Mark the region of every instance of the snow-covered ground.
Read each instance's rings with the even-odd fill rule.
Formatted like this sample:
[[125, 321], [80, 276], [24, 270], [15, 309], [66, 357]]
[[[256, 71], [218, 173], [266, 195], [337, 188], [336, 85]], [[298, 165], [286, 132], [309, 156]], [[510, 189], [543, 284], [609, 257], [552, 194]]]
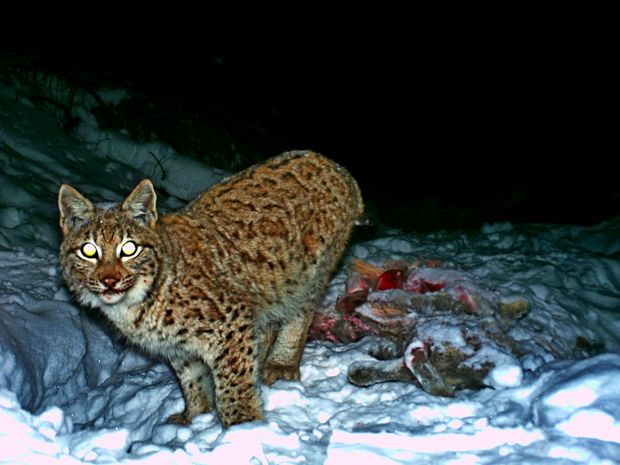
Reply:
[[[224, 175], [159, 143], [137, 144], [124, 134], [101, 131], [88, 110], [94, 103], [86, 97], [74, 101], [74, 113], [81, 121], [72, 139], [58, 129], [55, 119], [36, 108], [16, 85], [0, 81], [0, 463], [15, 464], [145, 463], [156, 464], [329, 463], [424, 464], [614, 464], [620, 460], [620, 217], [594, 227], [492, 224], [475, 233], [443, 232], [413, 236], [387, 230], [376, 240], [351, 245], [345, 264], [354, 257], [379, 265], [392, 258], [430, 258], [447, 261], [493, 288], [530, 300], [533, 309], [509, 333], [528, 352], [520, 361], [525, 373], [508, 387], [458, 392], [454, 399], [435, 397], [408, 383], [382, 383], [364, 389], [348, 383], [346, 373], [350, 363], [367, 359], [368, 340], [346, 345], [323, 342], [309, 342], [303, 357], [301, 382], [279, 382], [263, 389], [266, 423], [237, 425], [224, 432], [212, 414], [201, 415], [190, 426], [166, 425], [165, 418], [183, 408], [182, 395], [169, 368], [126, 347], [93, 312], [77, 308], [60, 280], [57, 251], [60, 238], [57, 223], [56, 193], [61, 182], [68, 182], [96, 200], [119, 200], [141, 179], [148, 176], [163, 190], [160, 206], [174, 209]], [[329, 306], [344, 289], [345, 268], [335, 276], [323, 303]], [[100, 97], [108, 103], [124, 96], [121, 91], [101, 90]]]

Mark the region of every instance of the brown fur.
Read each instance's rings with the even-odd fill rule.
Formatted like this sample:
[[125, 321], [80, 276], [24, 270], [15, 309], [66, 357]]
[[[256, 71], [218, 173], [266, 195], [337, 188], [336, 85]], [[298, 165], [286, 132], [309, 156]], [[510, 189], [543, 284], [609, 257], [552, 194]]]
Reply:
[[[185, 411], [171, 420], [188, 422], [196, 415], [216, 407], [224, 426], [262, 418], [259, 381], [269, 384], [278, 379], [298, 380], [300, 360], [313, 310], [344, 250], [354, 223], [362, 215], [363, 205], [357, 184], [347, 171], [326, 158], [313, 152], [288, 152], [224, 180], [201, 195], [181, 211], [157, 217], [155, 192], [149, 180], [142, 181], [118, 208], [99, 210], [73, 188], [64, 184], [59, 191], [60, 221], [64, 236], [60, 254], [64, 278], [81, 303], [99, 308], [128, 339], [153, 355], [167, 358], [178, 376], [186, 402]], [[139, 249], [126, 257], [121, 245], [132, 241]], [[87, 257], [92, 252], [82, 246], [90, 241], [98, 248], [95, 257]], [[130, 243], [125, 251], [133, 252]]]

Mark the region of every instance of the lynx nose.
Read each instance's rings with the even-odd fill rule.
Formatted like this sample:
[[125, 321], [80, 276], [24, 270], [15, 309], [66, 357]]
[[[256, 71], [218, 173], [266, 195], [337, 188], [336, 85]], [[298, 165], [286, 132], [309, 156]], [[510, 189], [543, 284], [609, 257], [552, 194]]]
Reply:
[[114, 278], [116, 277], [109, 276], [103, 277], [101, 281], [105, 284], [107, 288], [112, 289], [113, 289], [118, 282], [118, 279]]

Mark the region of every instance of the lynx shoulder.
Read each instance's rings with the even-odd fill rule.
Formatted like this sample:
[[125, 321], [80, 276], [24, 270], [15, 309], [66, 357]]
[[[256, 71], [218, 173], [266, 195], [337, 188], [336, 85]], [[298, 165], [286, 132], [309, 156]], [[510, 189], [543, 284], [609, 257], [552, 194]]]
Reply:
[[170, 420], [187, 423], [197, 414], [216, 409], [224, 425], [262, 419], [259, 382], [270, 384], [278, 379], [299, 380], [299, 364], [313, 312], [347, 244], [353, 225], [362, 216], [363, 204], [357, 183], [345, 169], [315, 152], [287, 152], [252, 167], [213, 186], [180, 211], [158, 216], [155, 191], [149, 179], [141, 182], [117, 208], [99, 209], [73, 187], [62, 185], [59, 192], [60, 225], [64, 236], [59, 253], [65, 281], [80, 303], [100, 309], [129, 340], [152, 355], [168, 360], [178, 377], [185, 399], [185, 410]]

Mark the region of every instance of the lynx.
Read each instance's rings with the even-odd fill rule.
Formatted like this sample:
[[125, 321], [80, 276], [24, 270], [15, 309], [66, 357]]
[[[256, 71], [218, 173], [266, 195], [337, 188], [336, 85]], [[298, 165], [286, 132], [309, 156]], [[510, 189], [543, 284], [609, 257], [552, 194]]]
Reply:
[[151, 355], [168, 361], [178, 377], [185, 400], [185, 411], [172, 416], [169, 421], [186, 423], [205, 411], [217, 411], [224, 427], [247, 421], [261, 420], [260, 381], [268, 385], [279, 379], [300, 380], [299, 364], [312, 314], [346, 246], [355, 221], [363, 214], [363, 204], [358, 184], [344, 168], [314, 152], [290, 151], [247, 169], [213, 186], [178, 212], [158, 216], [155, 190], [150, 180], [142, 180], [118, 207], [99, 209], [75, 189], [65, 184], [60, 187], [58, 201], [63, 241], [59, 251], [64, 280], [81, 304], [99, 309], [128, 340]]

